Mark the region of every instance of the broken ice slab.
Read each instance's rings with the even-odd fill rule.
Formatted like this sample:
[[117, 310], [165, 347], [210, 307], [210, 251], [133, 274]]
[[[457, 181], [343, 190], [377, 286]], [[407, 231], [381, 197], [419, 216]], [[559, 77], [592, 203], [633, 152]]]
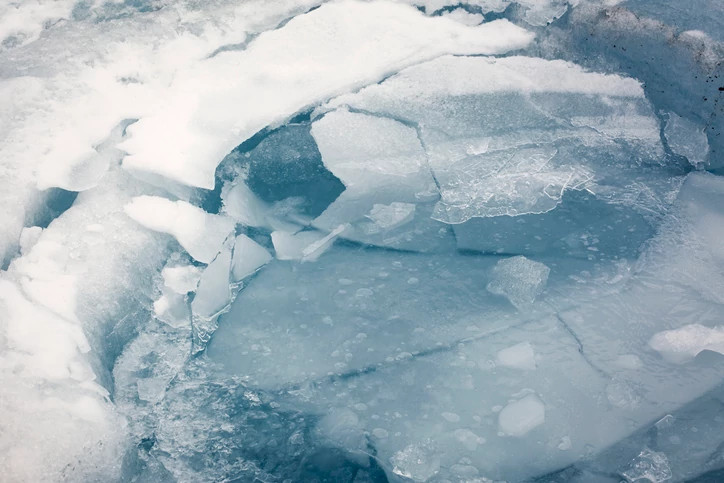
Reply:
[[668, 481], [690, 481], [713, 482], [720, 481], [724, 470], [724, 419], [721, 414], [724, 407], [724, 386], [718, 384], [716, 388], [679, 409], [654, 420], [649, 424], [628, 437], [618, 442], [591, 460], [577, 463], [574, 468], [600, 474], [610, 474], [614, 469], [631, 480], [633, 476], [640, 474], [647, 454], [657, 453], [659, 458], [647, 457], [649, 470], [655, 470], [662, 475], [670, 474]]
[[571, 63], [522, 57], [495, 59], [476, 57], [443, 57], [406, 69], [379, 84], [333, 99], [325, 109], [343, 106], [394, 119], [418, 128], [432, 171], [439, 185], [442, 198], [438, 205], [439, 220], [459, 224], [473, 217], [488, 217], [502, 214], [517, 215], [550, 211], [558, 205], [565, 190], [589, 189], [611, 183], [615, 186], [642, 171], [654, 170], [664, 153], [660, 142], [659, 123], [637, 80], [588, 72]]
[[[560, 254], [570, 257], [597, 260], [627, 258], [636, 258], [645, 242], [654, 234], [657, 220], [666, 209], [663, 205], [651, 210], [647, 208], [638, 211], [623, 204], [609, 204], [586, 192], [570, 192], [563, 195], [561, 206], [547, 213], [516, 216], [501, 216], [489, 218], [473, 218], [462, 224], [452, 225], [458, 249], [489, 253], [538, 255], [547, 254]], [[632, 194], [634, 199], [647, 204], [646, 191], [639, 195]], [[652, 214], [651, 219], [645, 214]]]
[[319, 147], [324, 165], [345, 184], [345, 191], [312, 223], [316, 228], [329, 229], [342, 223], [350, 223], [350, 228], [341, 236], [354, 241], [399, 249], [420, 251], [448, 250], [453, 248], [453, 237], [448, 226], [431, 218], [431, 207], [439, 198], [439, 192], [429, 167], [426, 154], [414, 128], [391, 119], [346, 111], [341, 109], [329, 113], [312, 124], [312, 133]]
[[[373, 446], [378, 463], [390, 473], [406, 476], [414, 481], [463, 480], [486, 478], [519, 481], [568, 465], [597, 448], [602, 448], [629, 432], [626, 413], [616, 408], [611, 409], [601, 397], [608, 378], [588, 364], [579, 352], [577, 343], [555, 317], [545, 317], [535, 321], [437, 351], [401, 359], [343, 377], [326, 379], [290, 392], [282, 406], [300, 407], [323, 416], [319, 424], [324, 437], [353, 453], [365, 451], [364, 443]], [[537, 355], [537, 369], [525, 371], [496, 364], [496, 354], [503, 349], [528, 341]], [[359, 435], [357, 446], [351, 445], [353, 433]]]
[[236, 237], [233, 253], [232, 266], [232, 276], [234, 281], [238, 282], [254, 273], [271, 260], [272, 258], [269, 252], [263, 247], [245, 235], [242, 234]]
[[486, 291], [485, 287], [497, 257], [470, 257], [451, 254], [432, 256], [350, 246], [334, 246], [314, 264], [298, 264], [291, 262], [275, 262], [265, 267], [244, 290], [221, 321], [219, 331], [208, 347], [209, 357], [228, 366], [230, 371], [257, 387], [274, 388], [332, 375], [351, 373], [430, 350], [437, 350], [462, 339], [479, 336], [520, 322], [520, 318], [507, 301]]
[[199, 208], [185, 201], [172, 201], [162, 197], [145, 195], [136, 197], [123, 208], [126, 214], [134, 220], [150, 230], [169, 234], [174, 237], [183, 248], [194, 258], [203, 263], [210, 263], [221, 249], [224, 242], [234, 227], [233, 220], [225, 216], [210, 214]]
[[284, 260], [314, 261], [322, 255], [325, 251], [331, 247], [335, 239], [348, 228], [348, 225], [340, 225], [328, 233], [312, 230], [302, 231], [295, 233], [291, 233], [283, 231], [276, 231], [272, 232], [271, 237], [274, 247], [277, 259]]

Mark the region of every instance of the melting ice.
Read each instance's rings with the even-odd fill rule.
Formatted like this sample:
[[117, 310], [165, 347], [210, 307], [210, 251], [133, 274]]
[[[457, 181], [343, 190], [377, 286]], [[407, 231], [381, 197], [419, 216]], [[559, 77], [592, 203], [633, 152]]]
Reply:
[[32, 0], [0, 4], [0, 456], [2, 481], [559, 482], [724, 481], [724, 199], [722, 115], [724, 10], [717, 1], [560, 0], [443, 0], [119, 1]]

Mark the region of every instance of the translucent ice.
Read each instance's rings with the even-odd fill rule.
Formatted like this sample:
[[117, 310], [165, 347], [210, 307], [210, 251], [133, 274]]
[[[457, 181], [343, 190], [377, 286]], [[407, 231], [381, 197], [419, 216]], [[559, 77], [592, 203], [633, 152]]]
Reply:
[[523, 256], [519, 256], [501, 260], [494, 266], [492, 279], [487, 286], [487, 290], [493, 293], [507, 297], [514, 306], [521, 308], [534, 302], [537, 297], [542, 293], [546, 285], [550, 271], [548, 267], [542, 263], [530, 260]]

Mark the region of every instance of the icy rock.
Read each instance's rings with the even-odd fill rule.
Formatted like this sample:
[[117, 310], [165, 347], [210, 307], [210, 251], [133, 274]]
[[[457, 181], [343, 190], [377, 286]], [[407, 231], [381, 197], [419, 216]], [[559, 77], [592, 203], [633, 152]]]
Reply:
[[621, 473], [631, 483], [639, 482], [662, 483], [671, 479], [672, 473], [667, 456], [664, 453], [656, 452], [646, 448], [631, 463], [629, 468]]
[[542, 293], [546, 286], [550, 270], [545, 264], [530, 260], [523, 256], [516, 256], [499, 261], [493, 269], [492, 280], [487, 286], [487, 290], [492, 293], [505, 296], [515, 306], [520, 309], [532, 304], [538, 296]]
[[516, 369], [525, 370], [535, 370], [536, 368], [535, 353], [532, 346], [529, 342], [523, 342], [497, 352], [496, 363], [499, 365]]
[[234, 281], [237, 282], [254, 273], [273, 258], [266, 249], [243, 234], [236, 237], [234, 248], [232, 263], [232, 276]]
[[426, 440], [425, 442], [410, 445], [396, 454], [390, 459], [393, 466], [393, 473], [417, 482], [424, 482], [429, 480], [439, 472], [440, 468], [440, 459], [437, 451], [432, 441]]
[[203, 263], [210, 263], [219, 252], [224, 242], [234, 226], [233, 221], [227, 217], [210, 214], [199, 208], [183, 201], [174, 202], [162, 197], [152, 196], [140, 196], [135, 198], [124, 207], [125, 212], [133, 219], [148, 229], [172, 235], [187, 252], [195, 259]]
[[708, 140], [703, 128], [687, 119], [680, 117], [674, 113], [670, 113], [664, 129], [664, 134], [668, 144], [672, 151], [684, 157], [696, 168], [702, 168], [706, 166], [709, 149]]
[[660, 332], [654, 335], [649, 342], [650, 346], [668, 360], [675, 363], [684, 363], [692, 359], [705, 350], [717, 352], [724, 355], [724, 327], [708, 327], [698, 324], [691, 324], [676, 329]]
[[498, 423], [500, 431], [508, 435], [518, 437], [523, 436], [535, 428], [541, 425], [545, 422], [545, 407], [541, 400], [533, 393], [521, 399], [510, 403], [501, 410], [498, 416]]
[[[142, 118], [129, 128], [129, 137], [120, 146], [129, 153], [122, 164], [125, 168], [167, 177], [180, 183], [213, 189], [216, 164], [233, 148], [265, 127], [279, 123], [307, 107], [339, 93], [379, 80], [390, 72], [444, 54], [495, 54], [526, 46], [532, 39], [532, 34], [503, 19], [471, 28], [446, 18], [429, 18], [410, 6], [385, 1], [365, 2], [345, 0], [325, 4], [293, 19], [279, 28], [260, 34], [245, 50], [225, 52], [207, 59], [196, 68], [176, 77], [170, 89], [168, 102], [175, 107]], [[231, 105], [244, 106], [243, 111], [227, 108]]]

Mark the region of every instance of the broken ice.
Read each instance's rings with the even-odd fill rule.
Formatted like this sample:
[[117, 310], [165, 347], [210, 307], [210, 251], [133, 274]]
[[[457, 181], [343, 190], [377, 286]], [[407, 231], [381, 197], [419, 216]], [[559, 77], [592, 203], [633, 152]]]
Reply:
[[0, 472], [7, 481], [308, 481], [312, 482], [463, 481], [723, 481], [724, 222], [722, 79], [724, 9], [713, 0], [682, 5], [671, 0], [472, 0], [462, 3], [450, 0], [116, 1], [35, 0], [0, 4], [0, 384]]

